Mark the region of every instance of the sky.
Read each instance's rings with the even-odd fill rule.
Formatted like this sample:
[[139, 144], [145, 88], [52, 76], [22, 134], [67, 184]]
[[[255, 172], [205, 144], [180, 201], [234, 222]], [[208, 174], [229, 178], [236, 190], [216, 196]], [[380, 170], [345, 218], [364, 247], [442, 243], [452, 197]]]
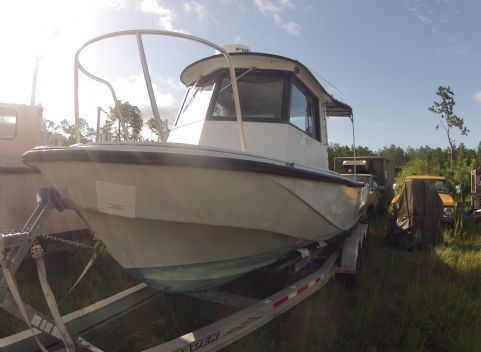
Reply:
[[[455, 113], [463, 119], [470, 132], [467, 137], [455, 133], [456, 142], [476, 149], [481, 139], [481, 23], [481, 2], [456, 0], [331, 0], [210, 0], [206, 1], [178, 0], [1, 0], [0, 45], [0, 102], [29, 104], [35, 58], [39, 58], [39, 71], [35, 103], [44, 106], [44, 117], [55, 122], [65, 119], [74, 122], [73, 85], [74, 57], [78, 48], [93, 37], [110, 32], [140, 28], [178, 31], [200, 37], [219, 45], [238, 43], [250, 46], [252, 50], [286, 56], [301, 62], [319, 77], [321, 84], [338, 99], [353, 107], [356, 130], [356, 143], [375, 150], [393, 144], [403, 147], [446, 146], [448, 141], [441, 130], [436, 130], [437, 115], [427, 110], [438, 97], [434, 94], [439, 86], [450, 86], [455, 94]], [[109, 40], [103, 48], [95, 44], [80, 55], [81, 64], [90, 71], [112, 82], [120, 100], [140, 106], [145, 119], [151, 116], [134, 37]], [[184, 89], [178, 78], [182, 68], [196, 60], [213, 54], [212, 49], [178, 40], [162, 39], [154, 43], [153, 38], [145, 37], [144, 43], [157, 101], [162, 116], [173, 118], [183, 97]], [[113, 103], [107, 90], [80, 76], [80, 115], [94, 127], [98, 105], [107, 110]], [[330, 118], [328, 124], [329, 141], [346, 145], [353, 144], [350, 119]]]

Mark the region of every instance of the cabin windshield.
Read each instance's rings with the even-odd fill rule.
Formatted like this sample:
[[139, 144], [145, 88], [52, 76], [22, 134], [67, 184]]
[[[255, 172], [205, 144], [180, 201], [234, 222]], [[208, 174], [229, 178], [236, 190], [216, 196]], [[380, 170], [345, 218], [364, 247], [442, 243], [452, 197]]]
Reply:
[[214, 87], [215, 77], [212, 77], [208, 79], [201, 79], [193, 86], [189, 88], [175, 125], [180, 126], [186, 125], [205, 119], [205, 113], [207, 110], [210, 102]]
[[443, 180], [426, 180], [426, 182], [430, 184], [437, 192], [446, 193], [448, 193], [448, 188], [447, 181]]
[[[236, 71], [237, 77], [239, 77], [237, 81], [242, 115], [246, 120], [252, 119], [271, 120], [277, 120], [281, 119], [283, 98], [285, 81], [285, 75], [282, 73], [252, 70], [244, 73]], [[236, 115], [231, 83], [229, 77], [226, 73], [222, 75], [220, 87], [216, 96], [211, 116], [212, 119], [235, 119]]]

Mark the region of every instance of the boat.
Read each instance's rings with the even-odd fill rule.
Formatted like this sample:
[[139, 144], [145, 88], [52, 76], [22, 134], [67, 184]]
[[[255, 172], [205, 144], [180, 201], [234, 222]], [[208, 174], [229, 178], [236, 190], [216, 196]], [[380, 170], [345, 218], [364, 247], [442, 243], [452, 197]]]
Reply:
[[[275, 262], [292, 250], [309, 243], [328, 241], [352, 228], [357, 222], [365, 197], [365, 185], [328, 170], [326, 116], [352, 116], [352, 108], [331, 96], [309, 70], [298, 61], [280, 56], [243, 50], [230, 52], [214, 44], [187, 34], [150, 30], [134, 30], [107, 34], [89, 41], [76, 53], [76, 69], [101, 82], [106, 82], [90, 73], [79, 64], [79, 53], [86, 46], [108, 38], [126, 35], [136, 36], [148, 90], [152, 88], [142, 46], [142, 35], [174, 36], [203, 43], [217, 50], [218, 54], [196, 61], [184, 69], [179, 79], [188, 89], [167, 143], [113, 142], [79, 144], [68, 147], [37, 147], [23, 155], [25, 164], [38, 168], [60, 194], [69, 208], [77, 211], [116, 261], [136, 278], [162, 291], [188, 292], [212, 289], [252, 271]], [[157, 115], [155, 100], [151, 95], [152, 110]], [[78, 88], [76, 94], [77, 118], [78, 122]]]

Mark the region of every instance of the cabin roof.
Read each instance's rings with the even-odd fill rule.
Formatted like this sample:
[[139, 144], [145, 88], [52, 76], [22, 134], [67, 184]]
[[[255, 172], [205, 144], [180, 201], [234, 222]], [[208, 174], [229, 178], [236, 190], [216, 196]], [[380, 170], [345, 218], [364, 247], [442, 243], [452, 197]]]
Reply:
[[406, 178], [407, 180], [412, 179], [430, 180], [446, 181], [446, 177], [442, 176], [424, 175], [413, 175], [411, 176], [407, 176]]
[[[326, 112], [327, 116], [331, 116], [348, 117], [352, 116], [352, 108], [348, 105], [336, 99], [329, 94], [308, 68], [298, 61], [282, 56], [264, 53], [244, 52], [240, 53], [230, 53], [231, 59], [235, 67], [248, 69], [254, 67], [258, 69], [268, 69], [294, 72], [303, 78], [300, 78], [311, 82], [314, 87], [320, 90], [326, 101]], [[227, 68], [227, 62], [223, 56], [219, 54], [201, 59], [191, 64], [184, 69], [181, 74], [180, 79], [183, 84], [187, 86], [193, 85], [199, 78], [207, 76], [222, 68]]]

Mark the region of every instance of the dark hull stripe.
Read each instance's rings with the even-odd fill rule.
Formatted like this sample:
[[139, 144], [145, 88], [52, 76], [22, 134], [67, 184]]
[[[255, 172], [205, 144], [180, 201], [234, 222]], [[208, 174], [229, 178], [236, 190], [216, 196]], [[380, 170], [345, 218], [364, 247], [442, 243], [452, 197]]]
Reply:
[[188, 167], [208, 168], [238, 171], [262, 173], [274, 175], [321, 181], [345, 185], [351, 187], [363, 187], [362, 183], [355, 182], [340, 176], [325, 174], [297, 168], [293, 166], [282, 165], [260, 161], [205, 155], [195, 155], [175, 153], [149, 152], [143, 152], [110, 150], [49, 149], [45, 150], [40, 149], [27, 152], [22, 156], [25, 163], [46, 162], [68, 162], [72, 161], [77, 162], [89, 162], [123, 164], [148, 165], [158, 165]]
[[7, 167], [3, 166], [4, 167], [0, 167], [0, 174], [38, 174], [40, 173], [38, 169], [39, 168], [28, 166]]

